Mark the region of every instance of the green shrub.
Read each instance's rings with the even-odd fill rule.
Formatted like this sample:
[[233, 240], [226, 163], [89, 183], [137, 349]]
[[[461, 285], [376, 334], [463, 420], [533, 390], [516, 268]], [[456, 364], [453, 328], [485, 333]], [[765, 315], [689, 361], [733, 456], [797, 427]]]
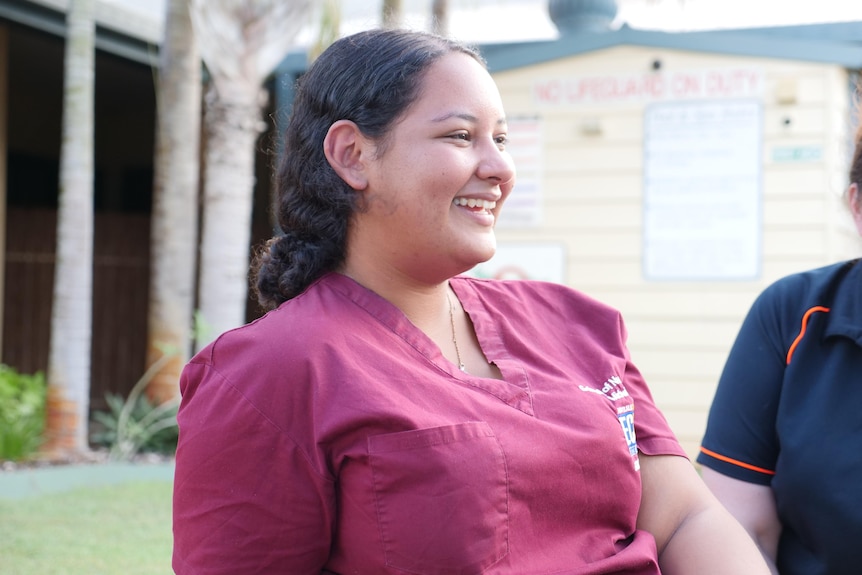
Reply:
[[105, 398], [108, 405], [108, 411], [97, 411], [93, 413], [93, 430], [90, 435], [90, 442], [94, 445], [109, 448], [112, 459], [127, 460], [139, 453], [157, 453], [169, 455], [175, 453], [178, 436], [178, 428], [176, 422], [177, 403], [172, 402], [168, 405], [155, 406], [142, 394], [131, 402], [119, 395], [107, 394]]
[[21, 460], [34, 453], [40, 445], [45, 419], [46, 383], [42, 372], [31, 375], [21, 374], [9, 366], [0, 364], [0, 460]]
[[110, 448], [110, 457], [115, 460], [128, 460], [140, 452], [171, 454], [175, 453], [178, 437], [178, 428], [176, 420], [179, 398], [165, 402], [160, 405], [153, 405], [147, 398], [144, 392], [148, 384], [170, 358], [171, 353], [164, 353], [160, 359], [153, 363], [133, 387], [127, 398], [112, 394], [106, 394], [109, 411], [95, 411], [92, 416], [94, 424], [90, 436], [90, 442], [95, 445], [104, 446]]

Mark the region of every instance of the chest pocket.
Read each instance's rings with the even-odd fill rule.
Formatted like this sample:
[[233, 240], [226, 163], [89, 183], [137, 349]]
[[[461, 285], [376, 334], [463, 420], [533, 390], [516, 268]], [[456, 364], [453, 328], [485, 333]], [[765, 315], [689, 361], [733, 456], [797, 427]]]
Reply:
[[462, 424], [369, 437], [368, 442], [378, 520], [387, 566], [419, 575], [473, 575], [481, 572], [508, 554], [508, 493], [506, 463], [501, 447], [489, 426], [481, 421]]

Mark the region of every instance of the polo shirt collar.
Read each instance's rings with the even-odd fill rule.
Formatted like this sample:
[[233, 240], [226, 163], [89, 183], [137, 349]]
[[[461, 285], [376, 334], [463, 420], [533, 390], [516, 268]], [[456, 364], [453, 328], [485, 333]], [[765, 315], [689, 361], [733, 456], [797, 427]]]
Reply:
[[844, 336], [853, 340], [862, 348], [862, 258], [852, 261], [852, 267], [841, 280], [835, 291], [834, 299], [831, 304], [824, 336]]

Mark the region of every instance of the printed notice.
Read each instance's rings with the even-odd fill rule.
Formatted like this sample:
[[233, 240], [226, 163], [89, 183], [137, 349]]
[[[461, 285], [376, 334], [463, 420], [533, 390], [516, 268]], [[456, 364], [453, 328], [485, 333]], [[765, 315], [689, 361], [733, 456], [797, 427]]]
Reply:
[[671, 72], [645, 72], [638, 74], [606, 74], [590, 76], [570, 76], [545, 78], [535, 81], [532, 87], [533, 102], [540, 107], [606, 105], [633, 103], [646, 103], [672, 100], [757, 98], [762, 96], [765, 84], [764, 75], [760, 68], [731, 68], [682, 70]]
[[731, 100], [660, 103], [649, 106], [645, 113], [644, 172], [644, 239], [643, 270], [645, 279], [663, 281], [695, 281], [753, 279], [760, 275], [762, 107], [757, 100]]
[[508, 119], [508, 128], [509, 140], [507, 148], [514, 162], [517, 176], [515, 185], [501, 212], [497, 225], [501, 228], [534, 228], [542, 225], [542, 190], [541, 186], [542, 172], [542, 127], [540, 119], [533, 117], [517, 117]]

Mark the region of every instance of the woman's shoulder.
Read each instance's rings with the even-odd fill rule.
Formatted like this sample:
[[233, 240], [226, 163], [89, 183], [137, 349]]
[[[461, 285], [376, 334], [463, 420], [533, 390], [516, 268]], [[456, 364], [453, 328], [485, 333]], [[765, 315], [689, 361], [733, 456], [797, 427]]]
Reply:
[[836, 263], [787, 275], [776, 280], [763, 290], [757, 299], [756, 305], [762, 306], [767, 305], [788, 308], [794, 310], [799, 307], [807, 309], [816, 305], [826, 306], [830, 305], [838, 288], [847, 277], [862, 278], [862, 260], [856, 259]]
[[567, 285], [548, 281], [525, 279], [490, 279], [459, 276], [456, 281], [463, 282], [487, 306], [496, 306], [512, 307], [532, 311], [544, 309], [551, 311], [576, 315], [589, 314], [594, 317], [598, 314], [613, 316], [619, 315], [618, 310], [588, 294]]
[[340, 313], [345, 302], [317, 284], [313, 284], [305, 292], [246, 324], [220, 334], [205, 348], [200, 351], [192, 361], [217, 365], [226, 365], [255, 363], [264, 364], [275, 361], [284, 366], [308, 357], [310, 347], [319, 341], [333, 338], [341, 331], [350, 314]]
[[[344, 340], [350, 331], [350, 313], [343, 313], [345, 304], [330, 294], [308, 290], [250, 323], [222, 333], [190, 360], [183, 370], [180, 386], [185, 401], [199, 395], [209, 398], [210, 402], [238, 400], [253, 406], [255, 411], [274, 421], [280, 421], [277, 411], [286, 405], [306, 405], [313, 401], [314, 389], [308, 383], [314, 377], [331, 348], [345, 348]], [[200, 408], [207, 405], [207, 400], [198, 400], [194, 403]], [[289, 424], [282, 422], [280, 426], [286, 429]]]

